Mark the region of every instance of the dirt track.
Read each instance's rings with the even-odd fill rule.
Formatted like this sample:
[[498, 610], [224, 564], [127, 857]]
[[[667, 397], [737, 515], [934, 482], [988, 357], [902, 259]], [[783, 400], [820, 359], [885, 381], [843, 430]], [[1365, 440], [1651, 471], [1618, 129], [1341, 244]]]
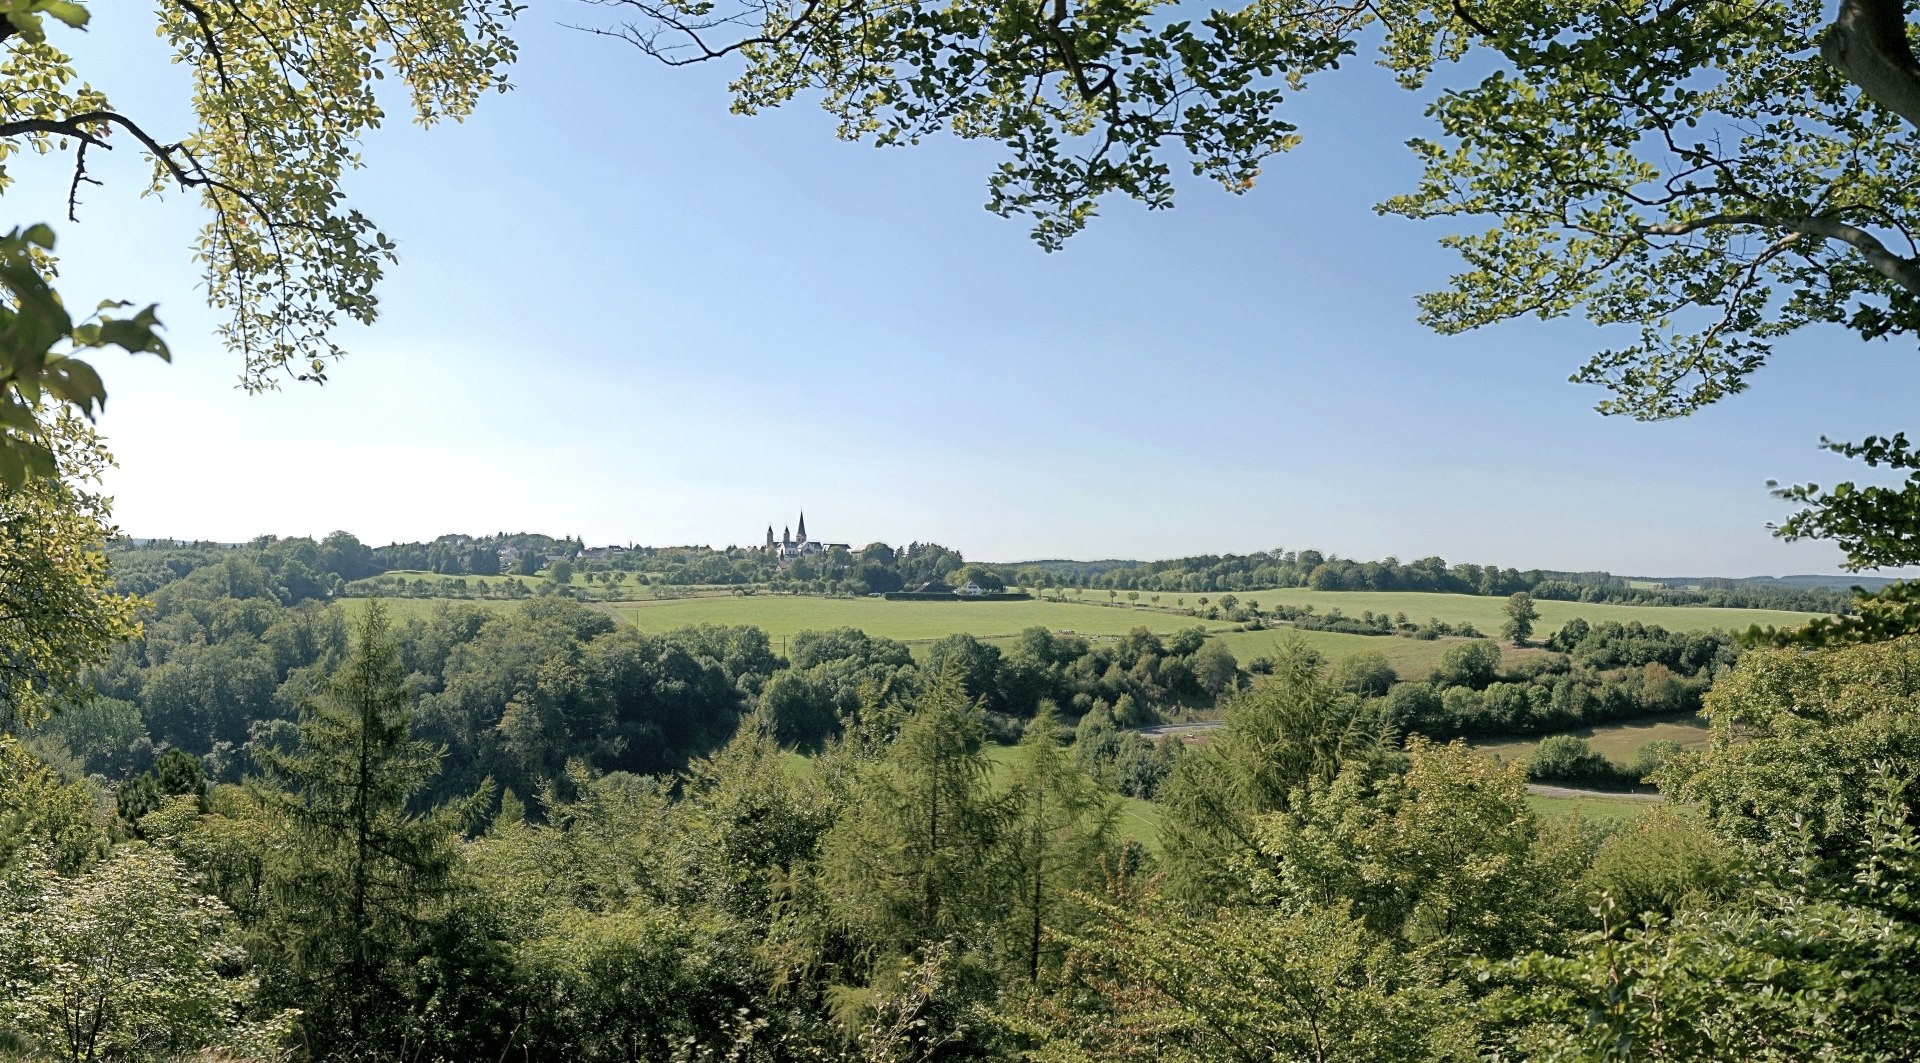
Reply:
[[1529, 793], [1540, 796], [1571, 798], [1586, 798], [1606, 800], [1624, 800], [1654, 803], [1664, 801], [1664, 796], [1656, 793], [1605, 791], [1586, 790], [1559, 786], [1528, 783], [1527, 788]]

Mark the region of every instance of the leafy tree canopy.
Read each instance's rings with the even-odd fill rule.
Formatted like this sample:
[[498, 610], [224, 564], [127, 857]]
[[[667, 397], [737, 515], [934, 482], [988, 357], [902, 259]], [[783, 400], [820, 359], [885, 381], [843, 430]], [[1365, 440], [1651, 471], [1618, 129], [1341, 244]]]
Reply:
[[106, 658], [115, 643], [136, 633], [135, 597], [115, 593], [103, 547], [110, 533], [110, 501], [96, 489], [100, 477], [112, 460], [91, 430], [74, 414], [41, 417], [35, 410], [35, 435], [53, 460], [54, 476], [8, 486], [0, 481], [0, 726], [33, 725], [83, 690], [84, 670]]
[[[270, 389], [284, 376], [323, 381], [329, 362], [343, 353], [332, 336], [340, 316], [365, 324], [377, 314], [376, 284], [394, 255], [394, 242], [341, 195], [341, 180], [359, 164], [358, 139], [387, 117], [375, 85], [387, 76], [405, 87], [413, 119], [424, 125], [467, 115], [484, 92], [507, 88], [505, 70], [516, 54], [506, 28], [520, 9], [509, 0], [239, 0], [219, 3], [161, 0], [156, 6], [159, 37], [172, 59], [193, 71], [190, 128], [162, 129], [140, 112], [123, 110], [88, 84], [60, 43], [102, 9], [124, 19], [127, 6], [89, 7], [64, 0], [0, 0], [0, 165], [16, 155], [71, 153], [72, 177], [68, 221], [78, 222], [90, 151], [128, 147], [151, 158], [150, 192], [174, 188], [198, 194], [210, 217], [195, 248], [212, 307], [229, 315], [222, 338], [244, 361], [245, 386]], [[73, 354], [109, 345], [166, 356], [152, 306], [125, 316], [117, 302], [76, 323], [52, 288], [54, 231], [33, 223], [0, 238], [0, 486], [53, 473], [42, 431], [26, 414], [43, 393], [91, 414], [107, 397], [98, 373]], [[0, 167], [0, 191], [11, 182]]]

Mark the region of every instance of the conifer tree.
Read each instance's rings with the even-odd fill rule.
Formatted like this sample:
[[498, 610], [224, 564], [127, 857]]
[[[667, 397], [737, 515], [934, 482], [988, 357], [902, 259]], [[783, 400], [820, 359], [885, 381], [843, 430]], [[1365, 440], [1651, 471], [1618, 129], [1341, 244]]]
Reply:
[[272, 870], [274, 899], [263, 931], [272, 939], [270, 985], [283, 1000], [302, 1009], [306, 1041], [315, 1057], [388, 1054], [399, 1048], [408, 967], [430, 932], [436, 903], [454, 888], [460, 820], [471, 815], [478, 798], [421, 815], [408, 807], [438, 773], [439, 751], [409, 737], [409, 703], [385, 611], [376, 600], [359, 621], [354, 650], [320, 696], [303, 707], [298, 748], [290, 752], [261, 751], [269, 775], [262, 804], [283, 816], [291, 848]]
[[1218, 900], [1234, 892], [1237, 875], [1230, 867], [1236, 855], [1254, 851], [1252, 825], [1257, 815], [1288, 809], [1293, 791], [1311, 781], [1330, 783], [1349, 762], [1373, 760], [1383, 754], [1382, 727], [1366, 701], [1340, 687], [1321, 671], [1318, 654], [1297, 640], [1282, 646], [1271, 679], [1233, 699], [1226, 711], [1226, 728], [1207, 746], [1178, 761], [1164, 791], [1163, 850], [1172, 893], [1186, 898]]
[[989, 764], [981, 748], [984, 730], [979, 710], [966, 697], [958, 674], [948, 669], [937, 676], [882, 758], [862, 772], [846, 811], [823, 841], [822, 874], [845, 920], [880, 950], [906, 954], [928, 942], [939, 941], [972, 920], [986, 888], [985, 865], [995, 845], [997, 810], [989, 789]]
[[1073, 892], [1095, 887], [1102, 856], [1112, 852], [1118, 806], [1078, 762], [1060, 746], [1062, 731], [1050, 703], [1045, 703], [1029, 724], [1020, 743], [1005, 825], [1006, 867], [1013, 887], [1007, 928], [1029, 982], [1039, 980], [1047, 931], [1055, 929], [1079, 907], [1072, 899]]

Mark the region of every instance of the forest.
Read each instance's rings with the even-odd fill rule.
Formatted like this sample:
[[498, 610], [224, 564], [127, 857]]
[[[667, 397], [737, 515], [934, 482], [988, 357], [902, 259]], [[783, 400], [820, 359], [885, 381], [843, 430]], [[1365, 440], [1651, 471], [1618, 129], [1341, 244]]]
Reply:
[[[1200, 628], [1098, 641], [1031, 628], [1010, 651], [958, 633], [921, 650], [853, 629], [801, 633], [779, 655], [759, 628], [707, 626], [646, 635], [567, 595], [545, 594], [503, 609], [454, 602], [399, 620], [377, 599], [353, 612], [325, 600], [314, 575], [339, 571], [314, 542], [210, 552], [202, 564], [167, 567], [172, 551], [116, 552], [112, 575], [146, 591], [138, 637], [113, 641], [42, 720], [13, 709], [0, 785], [7, 858], [0, 926], [10, 985], [4, 1051], [62, 1059], [481, 1058], [674, 1059], [1603, 1058], [1630, 1042], [1636, 1058], [1792, 1058], [1810, 1036], [1846, 1046], [1844, 1058], [1900, 1058], [1914, 1033], [1904, 994], [1920, 943], [1903, 886], [1920, 849], [1896, 773], [1911, 762], [1920, 677], [1920, 642], [1910, 639], [1814, 655], [1633, 623], [1572, 621], [1510, 661], [1494, 640], [1454, 637], [1431, 675], [1401, 676], [1375, 653], [1328, 661], [1296, 639], [1243, 664]], [[1499, 763], [1454, 740], [1696, 710], [1711, 718], [1717, 739], [1705, 750], [1662, 749], [1630, 774], [1551, 743], [1530, 763]], [[1654, 782], [1669, 799], [1617, 825], [1535, 811], [1529, 776], [1591, 785]], [[1134, 729], [1193, 709], [1225, 721], [1201, 743], [1142, 737]], [[1120, 829], [1121, 798], [1154, 802], [1160, 829], [1145, 841]]]
[[[849, 631], [798, 644], [781, 671], [752, 631], [692, 631], [662, 639], [615, 631], [583, 605], [553, 599], [509, 619], [453, 609], [400, 630], [375, 605], [350, 626], [314, 608], [288, 610], [249, 638], [254, 668], [286, 662], [292, 714], [193, 722], [104, 697], [4, 742], [8, 867], [0, 919], [10, 976], [5, 1025], [20, 1048], [65, 1059], [167, 1058], [204, 1047], [230, 1058], [467, 1058], [694, 1059], [1309, 1058], [1335, 1044], [1338, 1058], [1600, 1058], [1628, 1038], [1641, 1058], [1788, 1058], [1815, 1036], [1857, 1058], [1900, 1058], [1911, 1042], [1914, 914], [1904, 886], [1920, 851], [1895, 773], [1913, 756], [1913, 683], [1888, 689], [1887, 677], [1920, 675], [1920, 645], [1910, 640], [1808, 656], [1775, 648], [1748, 652], [1705, 697], [1720, 741], [1660, 766], [1664, 805], [1611, 830], [1531, 811], [1523, 768], [1398, 729], [1392, 699], [1365, 696], [1298, 647], [1226, 702], [1225, 729], [1156, 763], [1152, 748], [1098, 755], [1118, 720], [1102, 700], [1070, 736], [1051, 699], [1016, 724], [971, 693], [964, 654], [916, 666]], [[1573, 644], [1580, 668], [1616, 659], [1685, 664], [1714, 649], [1588, 633]], [[779, 732], [811, 721], [783, 708], [782, 679], [828, 689], [834, 726], [802, 760]], [[1121, 841], [1114, 825], [1119, 790], [1158, 799], [1165, 814], [1156, 846]], [[185, 604], [170, 625], [247, 633], [247, 598]], [[1460, 660], [1447, 691], [1498, 688], [1484, 661]], [[1019, 734], [1004, 770], [986, 756], [993, 733]], [[100, 783], [165, 744], [151, 767], [111, 788]], [[168, 661], [192, 670], [190, 643], [175, 643]]]

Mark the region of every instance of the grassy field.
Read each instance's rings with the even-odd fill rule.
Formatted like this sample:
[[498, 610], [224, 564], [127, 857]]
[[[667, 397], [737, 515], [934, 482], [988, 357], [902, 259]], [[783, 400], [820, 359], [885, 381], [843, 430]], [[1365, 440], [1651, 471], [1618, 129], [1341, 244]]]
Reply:
[[[1325, 613], [1336, 608], [1353, 617], [1367, 610], [1391, 615], [1404, 612], [1415, 623], [1435, 618], [1451, 624], [1469, 622], [1482, 632], [1493, 636], [1505, 621], [1505, 598], [1417, 592], [1334, 592], [1295, 589], [1238, 592], [1241, 602], [1257, 602], [1267, 609], [1279, 604], [1298, 606], [1312, 605], [1317, 613]], [[1796, 626], [1805, 623], [1813, 614], [1773, 610], [1619, 605], [1535, 600], [1541, 619], [1535, 624], [1538, 636], [1550, 634], [1577, 616], [1592, 622], [1637, 620], [1678, 632], [1722, 628], [1741, 630], [1750, 625]], [[1195, 596], [1187, 595], [1189, 606], [1197, 604]]]
[[[797, 631], [852, 627], [922, 648], [952, 633], [963, 631], [1007, 649], [1020, 631], [1033, 625], [1095, 638], [1120, 636], [1138, 625], [1163, 634], [1198, 625], [1216, 635], [1242, 662], [1273, 653], [1278, 640], [1295, 635], [1333, 660], [1360, 652], [1380, 652], [1404, 679], [1424, 676], [1454, 642], [1302, 631], [1283, 626], [1261, 631], [1234, 631], [1231, 623], [1198, 619], [1159, 609], [1058, 600], [997, 602], [890, 602], [875, 598], [827, 598], [761, 594], [711, 593], [687, 598], [617, 602], [607, 606], [623, 620], [651, 633], [703, 623], [753, 625], [768, 631], [777, 651]], [[1442, 594], [1269, 590], [1242, 592], [1240, 598], [1264, 604], [1313, 605], [1317, 611], [1404, 613], [1411, 619], [1471, 623], [1484, 632], [1496, 632], [1502, 621], [1504, 599]], [[1636, 620], [1680, 631], [1805, 622], [1809, 615], [1779, 611], [1540, 602], [1542, 635], [1578, 615], [1591, 621]], [[429, 615], [441, 600], [388, 598], [396, 617]], [[475, 603], [490, 608], [511, 608], [515, 602], [482, 598]], [[1163, 605], [1181, 596], [1163, 595]], [[1188, 605], [1197, 605], [1197, 595], [1188, 595]]]
[[1602, 795], [1575, 797], [1530, 795], [1526, 798], [1533, 811], [1544, 818], [1560, 819], [1577, 814], [1583, 819], [1605, 826], [1613, 826], [1632, 818], [1652, 806], [1654, 802]]
[[[960, 630], [1005, 645], [1026, 627], [1037, 626], [1089, 636], [1118, 636], [1139, 625], [1163, 634], [1198, 625], [1208, 628], [1242, 661], [1273, 652], [1277, 640], [1295, 633], [1332, 660], [1365, 651], [1381, 653], [1404, 678], [1424, 675], [1452, 643], [1279, 628], [1257, 631], [1233, 631], [1230, 623], [1197, 619], [1155, 609], [1054, 600], [974, 603], [892, 602], [871, 598], [841, 599], [764, 595], [727, 596], [616, 604], [617, 615], [651, 632], [697, 623], [750, 624], [765, 628], [777, 644], [798, 631], [848, 626], [911, 644], [931, 642]], [[1406, 614], [1421, 621], [1433, 616], [1450, 623], [1468, 622], [1491, 634], [1502, 623], [1504, 599], [1421, 593], [1283, 591], [1244, 591], [1242, 599], [1264, 604], [1312, 604], [1321, 612], [1337, 606], [1350, 616], [1366, 611]], [[1540, 602], [1543, 634], [1577, 615], [1592, 621], [1637, 620], [1679, 631], [1804, 622], [1808, 614], [1752, 610]]]
[[[1332, 661], [1363, 652], [1377, 653], [1384, 657], [1402, 679], [1424, 678], [1439, 662], [1446, 650], [1461, 643], [1459, 639], [1419, 640], [1390, 636], [1371, 636], [1303, 630], [1283, 626], [1260, 631], [1235, 632], [1228, 629], [1217, 636], [1242, 664], [1260, 655], [1274, 656], [1280, 640], [1297, 637]], [[1505, 650], [1505, 660], [1512, 661], [1519, 657], [1545, 652], [1540, 650]]]
[[[1649, 741], [1665, 739], [1676, 742], [1684, 748], [1705, 747], [1711, 739], [1707, 721], [1693, 715], [1642, 720], [1563, 732], [1586, 740], [1593, 749], [1621, 766], [1629, 765], [1640, 748]], [[1543, 736], [1477, 739], [1469, 741], [1474, 747], [1509, 760], [1528, 760]]]
[[[615, 606], [622, 616], [646, 630], [662, 630], [691, 623], [754, 623], [777, 637], [801, 630], [850, 626], [904, 641], [937, 638], [961, 629], [980, 637], [1009, 636], [1034, 625], [1086, 634], [1122, 634], [1136, 625], [1165, 633], [1200, 623], [1217, 632], [1232, 626], [1154, 609], [1055, 600], [969, 603], [891, 602], [873, 598], [835, 599], [777, 595], [752, 595], [625, 603]], [[1469, 622], [1488, 634], [1497, 630], [1503, 619], [1504, 599], [1460, 595], [1283, 590], [1245, 592], [1241, 598], [1263, 603], [1311, 604], [1321, 612], [1337, 607], [1349, 615], [1402, 612], [1419, 621], [1433, 616], [1450, 623]], [[1580, 615], [1590, 621], [1633, 620], [1684, 631], [1805, 622], [1809, 614], [1759, 610], [1539, 602], [1543, 634]], [[1388, 637], [1340, 636], [1366, 643], [1409, 641]]]
[[622, 603], [614, 607], [619, 616], [643, 630], [657, 632], [693, 624], [746, 624], [761, 627], [777, 642], [800, 631], [850, 627], [905, 642], [931, 642], [962, 630], [983, 639], [1011, 639], [1025, 628], [1036, 626], [1088, 636], [1122, 635], [1138, 625], [1163, 634], [1198, 625], [1218, 633], [1232, 628], [1225, 622], [1207, 622], [1167, 612], [1066, 602], [1019, 601], [1005, 602], [893, 602], [872, 598], [853, 599], [755, 595]]

